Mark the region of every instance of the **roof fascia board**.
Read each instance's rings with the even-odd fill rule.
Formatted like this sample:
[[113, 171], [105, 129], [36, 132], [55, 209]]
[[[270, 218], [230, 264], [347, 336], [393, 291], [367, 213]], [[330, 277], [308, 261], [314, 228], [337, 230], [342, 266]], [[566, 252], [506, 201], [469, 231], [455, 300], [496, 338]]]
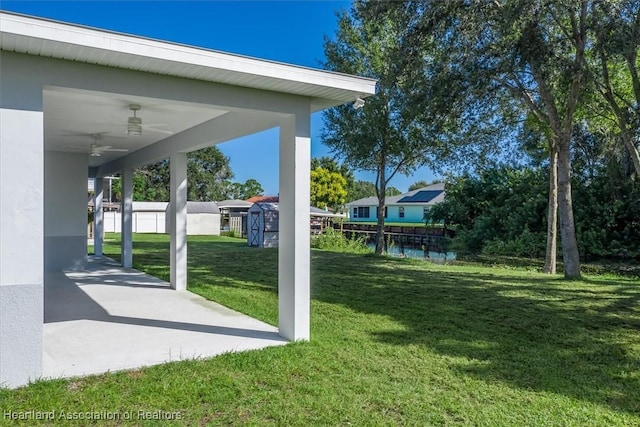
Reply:
[[323, 86], [361, 94], [364, 97], [375, 93], [376, 80], [371, 79], [247, 57], [210, 50], [100, 30], [42, 19], [0, 12], [0, 33], [49, 41], [53, 47], [47, 56], [53, 56], [53, 51], [61, 45], [73, 45], [96, 50], [121, 54], [127, 54], [179, 64], [191, 65], [251, 75], [268, 79], [283, 80], [317, 86]]
[[178, 78], [174, 76], [156, 74], [152, 76], [144, 72], [114, 68], [84, 63], [71, 63], [67, 61], [24, 54], [2, 51], [0, 64], [3, 87], [2, 105], [8, 106], [13, 105], [18, 107], [30, 98], [24, 96], [24, 89], [37, 90], [77, 91], [92, 94], [99, 92], [107, 94], [126, 95], [158, 99], [165, 99], [210, 106], [215, 109], [240, 111], [259, 110], [270, 113], [275, 112], [290, 114], [296, 112], [302, 104], [309, 103], [309, 98], [287, 93], [262, 90], [249, 87], [239, 87], [220, 83]]

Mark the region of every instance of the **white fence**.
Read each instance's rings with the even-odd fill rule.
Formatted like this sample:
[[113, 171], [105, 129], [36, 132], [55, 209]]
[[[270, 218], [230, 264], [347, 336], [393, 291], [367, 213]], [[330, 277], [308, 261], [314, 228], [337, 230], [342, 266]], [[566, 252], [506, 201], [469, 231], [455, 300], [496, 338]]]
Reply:
[[[134, 212], [132, 216], [132, 226], [133, 232], [140, 233], [166, 233], [166, 214], [162, 212]], [[121, 214], [118, 212], [104, 212], [104, 232], [121, 232]]]

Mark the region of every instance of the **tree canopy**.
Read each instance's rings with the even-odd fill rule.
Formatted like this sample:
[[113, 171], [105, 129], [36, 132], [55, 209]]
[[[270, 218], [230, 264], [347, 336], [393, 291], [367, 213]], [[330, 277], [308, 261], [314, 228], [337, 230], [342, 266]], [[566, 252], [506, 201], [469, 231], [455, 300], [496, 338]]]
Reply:
[[249, 179], [244, 183], [236, 182], [230, 183], [227, 187], [227, 192], [226, 197], [229, 199], [245, 200], [255, 196], [259, 196], [263, 195], [264, 191], [262, 186], [257, 180], [253, 179]]
[[223, 154], [217, 147], [214, 146], [195, 151], [188, 154], [187, 174], [188, 184], [188, 200], [197, 201], [211, 201], [227, 199], [230, 182], [234, 175], [231, 170], [228, 157]]
[[374, 183], [367, 181], [358, 180], [354, 182], [353, 189], [352, 191], [348, 193], [347, 201], [349, 202], [372, 196], [376, 196], [376, 188]]
[[[317, 158], [311, 158], [311, 171], [315, 170], [319, 168], [322, 168], [332, 173], [339, 174], [346, 182], [342, 185], [346, 193], [343, 201], [339, 205], [334, 206], [327, 202], [328, 206], [335, 208], [343, 204], [347, 200], [352, 200], [351, 195], [356, 191], [355, 187], [355, 178], [352, 172], [346, 164], [339, 164], [335, 159], [325, 156]], [[312, 178], [312, 193], [313, 189], [313, 175]], [[312, 205], [313, 203], [313, 197], [312, 199]]]
[[346, 186], [346, 180], [341, 173], [329, 170], [322, 167], [317, 167], [311, 171], [311, 187], [310, 192], [312, 205], [323, 209], [328, 208], [335, 210], [343, 206], [346, 200], [347, 193]]
[[422, 180], [415, 182], [409, 186], [408, 191], [412, 191], [416, 190], [420, 188], [426, 187], [430, 185], [431, 184], [426, 181]]
[[[213, 146], [189, 153], [187, 162], [188, 200], [195, 201], [218, 201], [233, 198], [245, 199], [255, 195], [262, 195], [263, 189], [259, 182], [254, 179], [247, 180], [244, 184], [232, 182], [233, 174], [230, 167], [229, 160], [217, 147]], [[170, 185], [169, 158], [159, 162], [134, 169], [133, 180], [134, 187], [133, 200], [138, 201], [168, 201]], [[120, 200], [121, 190], [120, 180], [114, 181], [113, 189], [116, 199]]]

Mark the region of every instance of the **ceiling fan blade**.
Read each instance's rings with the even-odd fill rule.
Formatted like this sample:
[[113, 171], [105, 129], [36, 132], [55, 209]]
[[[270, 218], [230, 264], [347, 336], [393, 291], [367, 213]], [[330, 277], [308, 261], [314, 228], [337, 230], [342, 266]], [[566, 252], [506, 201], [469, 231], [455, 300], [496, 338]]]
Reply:
[[173, 135], [174, 132], [168, 130], [160, 129], [150, 126], [143, 126], [143, 129], [148, 131], [166, 134], [171, 135]]
[[102, 149], [101, 151], [118, 152], [127, 152], [130, 150], [126, 149], [109, 148], [107, 149]]

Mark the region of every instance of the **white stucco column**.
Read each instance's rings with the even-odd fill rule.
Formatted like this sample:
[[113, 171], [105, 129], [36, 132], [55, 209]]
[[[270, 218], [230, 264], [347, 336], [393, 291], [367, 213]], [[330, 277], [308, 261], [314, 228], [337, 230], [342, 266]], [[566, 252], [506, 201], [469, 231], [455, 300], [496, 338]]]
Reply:
[[121, 177], [122, 198], [121, 205], [121, 265], [125, 268], [132, 268], [132, 213], [133, 191], [133, 169], [123, 169]]
[[103, 231], [104, 227], [103, 220], [104, 217], [103, 212], [103, 178], [95, 178], [94, 181], [94, 254], [97, 256], [103, 256]]
[[[43, 360], [44, 274], [44, 199], [43, 112], [24, 109], [0, 108], [0, 385], [11, 388], [24, 385], [42, 375]], [[38, 103], [36, 92], [34, 103]], [[3, 87], [0, 83], [0, 92]]]
[[291, 340], [308, 340], [310, 336], [310, 183], [310, 114], [308, 110], [283, 120], [280, 125], [279, 164], [279, 255], [278, 285], [279, 305], [279, 335]]
[[170, 158], [170, 210], [171, 215], [170, 222], [170, 281], [172, 289], [181, 290], [187, 289], [187, 153], [174, 153]]

